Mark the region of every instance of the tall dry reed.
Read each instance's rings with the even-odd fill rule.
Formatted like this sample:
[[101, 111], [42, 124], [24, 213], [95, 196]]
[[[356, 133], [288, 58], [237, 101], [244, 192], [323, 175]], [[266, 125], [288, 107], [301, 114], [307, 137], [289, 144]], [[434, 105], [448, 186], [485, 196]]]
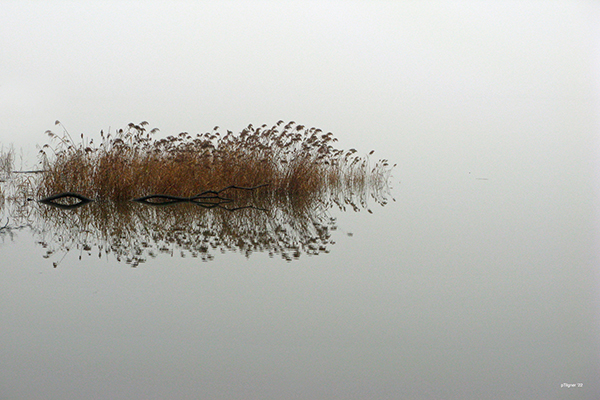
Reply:
[[12, 182], [13, 175], [14, 161], [14, 149], [11, 145], [6, 151], [3, 145], [0, 149], [0, 202], [3, 202], [8, 195], [10, 191], [8, 189]]
[[269, 184], [257, 190], [254, 196], [286, 196], [295, 198], [317, 196], [334, 187], [358, 188], [385, 180], [390, 176], [386, 160], [379, 161], [371, 171], [367, 159], [359, 157], [356, 150], [342, 151], [331, 145], [338, 140], [330, 133], [324, 134], [320, 129], [310, 128], [291, 122], [286, 125], [281, 121], [269, 128], [265, 124], [255, 129], [251, 124], [237, 135], [230, 131], [223, 135], [216, 126], [211, 132], [194, 135], [183, 132], [176, 136], [159, 139], [152, 137], [158, 129], [147, 130], [148, 123], [131, 124], [113, 134], [101, 132], [101, 142], [96, 146], [91, 139], [89, 143], [82, 134], [78, 144], [70, 135], [59, 121], [55, 122], [64, 129], [61, 134], [46, 131], [55, 145], [44, 145], [41, 154], [44, 170], [37, 194], [42, 197], [62, 192], [76, 192], [91, 198], [119, 201], [154, 194], [190, 197], [207, 190], [216, 190], [232, 185], [247, 187]]

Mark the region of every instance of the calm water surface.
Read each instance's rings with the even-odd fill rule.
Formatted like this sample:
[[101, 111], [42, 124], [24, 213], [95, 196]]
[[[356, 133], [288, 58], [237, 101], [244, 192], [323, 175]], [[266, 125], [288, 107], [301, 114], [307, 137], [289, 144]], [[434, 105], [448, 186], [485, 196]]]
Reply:
[[[217, 124], [237, 132], [249, 124], [271, 126], [281, 119], [333, 131], [340, 147], [398, 162], [392, 181], [394, 200], [383, 207], [372, 201], [359, 212], [315, 209], [264, 213], [135, 208], [118, 209], [94, 204], [72, 210], [49, 210], [9, 219], [9, 228], [0, 229], [0, 400], [7, 399], [332, 399], [457, 400], [600, 399], [600, 219], [599, 7], [592, 1], [331, 1], [57, 2], [2, 2], [0, 20], [0, 151], [15, 143], [15, 168], [34, 169], [39, 146], [49, 142], [45, 132], [59, 119], [77, 141], [83, 132], [86, 140], [146, 119], [163, 136], [207, 131]], [[6, 223], [7, 204], [0, 205], [0, 228]]]
[[[203, 398], [338, 399], [594, 398], [600, 391], [597, 269], [593, 249], [592, 200], [581, 200], [569, 207], [562, 196], [551, 194], [531, 176], [520, 181], [512, 177], [478, 176], [466, 171], [461, 175], [450, 172], [394, 184], [394, 200], [384, 207], [370, 202], [373, 213], [331, 210], [327, 216], [337, 218], [330, 227], [327, 251], [286, 261], [280, 255], [254, 251], [247, 257], [238, 250], [214, 251], [210, 262], [180, 251], [180, 246], [148, 258], [135, 268], [110, 253], [73, 247], [68, 253], [57, 251], [46, 258], [48, 248], [61, 246], [51, 231], [60, 229], [48, 221], [43, 235], [26, 228], [2, 235], [0, 281], [1, 358], [0, 399], [62, 399], [69, 398], [126, 399]], [[560, 388], [563, 383], [583, 383], [583, 388]], [[573, 190], [587, 190], [585, 185], [573, 184]]]

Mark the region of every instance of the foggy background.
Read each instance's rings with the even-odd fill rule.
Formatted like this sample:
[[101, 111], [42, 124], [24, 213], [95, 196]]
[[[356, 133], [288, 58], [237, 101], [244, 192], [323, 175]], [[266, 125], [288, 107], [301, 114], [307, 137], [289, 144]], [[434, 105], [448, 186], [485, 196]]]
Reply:
[[[362, 155], [375, 148], [377, 156], [399, 164], [396, 176], [419, 176], [431, 163], [440, 161], [462, 173], [479, 169], [485, 175], [490, 164], [506, 166], [508, 173], [547, 161], [561, 151], [587, 162], [588, 173], [593, 131], [597, 128], [600, 6], [594, 1], [223, 1], [160, 1], [34, 2], [0, 1], [0, 144], [14, 144], [18, 157], [22, 152], [27, 169], [36, 162], [36, 147], [48, 142], [44, 130], [61, 131], [53, 122], [59, 119], [73, 136], [99, 137], [99, 130], [116, 129], [145, 120], [161, 130], [161, 136], [209, 131], [215, 126], [238, 132], [248, 125], [274, 124], [281, 119], [334, 132], [341, 148], [357, 148]], [[513, 148], [518, 156], [522, 142], [528, 147], [539, 141], [540, 154], [523, 155], [515, 164], [495, 157]], [[549, 124], [542, 136], [527, 133], [528, 127]], [[566, 121], [574, 124], [572, 132], [550, 128]]]

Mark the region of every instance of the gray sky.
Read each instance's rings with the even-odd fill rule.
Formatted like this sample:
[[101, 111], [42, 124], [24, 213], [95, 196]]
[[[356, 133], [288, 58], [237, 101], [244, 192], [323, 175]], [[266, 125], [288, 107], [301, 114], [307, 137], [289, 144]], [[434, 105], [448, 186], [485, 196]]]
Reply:
[[[100, 129], [115, 129], [145, 119], [165, 135], [187, 131], [194, 133], [210, 130], [216, 125], [237, 132], [247, 125], [273, 124], [280, 118], [334, 132], [343, 148], [356, 147], [365, 153], [374, 148], [381, 157], [391, 158], [407, 152], [437, 157], [462, 141], [481, 150], [498, 145], [501, 135], [507, 143], [516, 138], [518, 128], [511, 133], [505, 116], [526, 109], [550, 118], [579, 109], [589, 117], [598, 103], [600, 5], [590, 1], [277, 1], [100, 1], [0, 1], [0, 143], [22, 148], [27, 157], [36, 154], [34, 145], [47, 143], [43, 131], [53, 128], [57, 118], [74, 134], [98, 135]], [[494, 125], [509, 129], [494, 133]], [[476, 135], [487, 130], [489, 140]]]

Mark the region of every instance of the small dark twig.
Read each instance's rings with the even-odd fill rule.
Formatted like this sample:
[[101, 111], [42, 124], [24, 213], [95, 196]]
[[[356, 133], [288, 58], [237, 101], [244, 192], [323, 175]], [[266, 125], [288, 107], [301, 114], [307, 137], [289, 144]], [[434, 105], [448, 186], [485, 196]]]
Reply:
[[268, 183], [267, 183], [259, 185], [252, 187], [243, 187], [235, 185], [231, 185], [221, 189], [217, 191], [212, 190], [208, 190], [197, 195], [192, 197], [195, 198], [201, 197], [207, 194], [215, 194], [217, 195], [224, 191], [228, 189], [252, 190], [269, 185]]
[[[154, 205], [163, 205], [176, 203], [189, 201], [189, 198], [176, 196], [166, 195], [150, 195], [134, 199], [132, 201], [149, 204]], [[154, 202], [148, 201], [153, 199], [166, 199], [163, 201]]]
[[248, 205], [246, 206], [242, 206], [233, 208], [229, 208], [219, 205], [218, 206], [219, 208], [232, 212], [237, 211], [243, 209], [254, 209], [267, 212], [268, 210], [266, 209]]

